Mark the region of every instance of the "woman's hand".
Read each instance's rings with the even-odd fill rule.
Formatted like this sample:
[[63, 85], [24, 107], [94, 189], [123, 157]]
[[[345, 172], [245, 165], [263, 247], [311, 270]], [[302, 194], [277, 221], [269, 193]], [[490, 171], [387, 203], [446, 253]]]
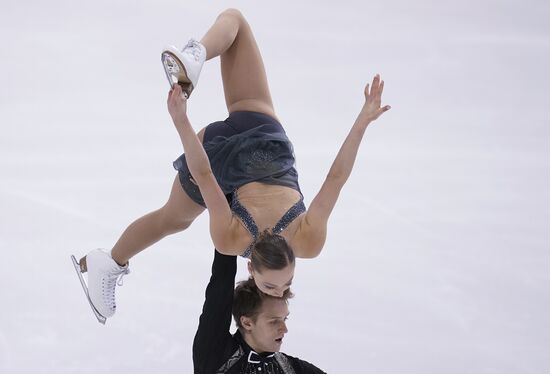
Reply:
[[361, 111], [360, 116], [365, 123], [367, 124], [377, 119], [381, 115], [385, 112], [392, 108], [388, 105], [381, 107], [381, 98], [384, 86], [384, 81], [381, 80], [378, 73], [374, 78], [371, 86], [367, 85], [364, 91], [366, 101]]
[[186, 113], [187, 107], [187, 94], [183, 92], [181, 86], [175, 83], [172, 88], [169, 92], [167, 103], [169, 112], [171, 116], [176, 127], [184, 121], [188, 121]]

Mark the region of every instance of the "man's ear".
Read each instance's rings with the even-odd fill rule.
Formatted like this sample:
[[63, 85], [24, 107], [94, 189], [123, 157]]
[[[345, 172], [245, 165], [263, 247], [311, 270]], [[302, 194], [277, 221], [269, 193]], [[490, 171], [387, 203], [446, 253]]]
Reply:
[[242, 316], [241, 315], [240, 320], [241, 324], [245, 331], [250, 332], [253, 328], [254, 324], [253, 320], [250, 317]]

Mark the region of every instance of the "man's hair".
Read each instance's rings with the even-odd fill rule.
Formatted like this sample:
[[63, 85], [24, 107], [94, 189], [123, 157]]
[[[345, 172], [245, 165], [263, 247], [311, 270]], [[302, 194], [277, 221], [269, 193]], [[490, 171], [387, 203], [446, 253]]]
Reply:
[[280, 235], [272, 233], [266, 230], [260, 234], [254, 245], [250, 258], [253, 268], [260, 273], [262, 269], [275, 270], [280, 270], [290, 265], [295, 263], [295, 255], [285, 238]]
[[280, 299], [288, 303], [288, 300], [294, 296], [290, 289], [285, 290], [282, 297], [276, 297], [263, 293], [257, 286], [253, 278], [249, 278], [248, 280], [238, 282], [234, 292], [233, 305], [232, 311], [235, 322], [238, 328], [243, 328], [240, 320], [242, 316], [249, 317], [255, 322], [265, 299]]

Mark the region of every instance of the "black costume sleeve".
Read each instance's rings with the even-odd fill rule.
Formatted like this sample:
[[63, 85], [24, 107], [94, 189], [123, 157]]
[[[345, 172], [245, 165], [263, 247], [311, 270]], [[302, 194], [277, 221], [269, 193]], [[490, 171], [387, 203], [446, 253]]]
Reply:
[[234, 287], [237, 265], [236, 256], [225, 256], [215, 251], [211, 277], [205, 293], [205, 301], [193, 345], [193, 360], [195, 373], [214, 373], [234, 352], [238, 346], [229, 331], [231, 322]]
[[302, 368], [304, 374], [325, 374], [327, 373], [323, 371], [317, 367], [308, 362], [304, 361], [301, 360], [300, 363], [303, 369]]
[[292, 358], [292, 365], [294, 369], [297, 374], [325, 374], [327, 373], [312, 364], [306, 361], [298, 359], [299, 358]]

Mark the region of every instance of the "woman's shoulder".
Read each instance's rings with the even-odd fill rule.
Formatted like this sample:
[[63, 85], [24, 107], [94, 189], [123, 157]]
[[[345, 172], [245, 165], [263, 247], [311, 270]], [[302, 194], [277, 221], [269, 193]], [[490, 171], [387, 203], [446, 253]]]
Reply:
[[319, 255], [326, 241], [327, 226], [313, 225], [308, 222], [307, 216], [307, 212], [305, 212], [296, 219], [297, 228], [290, 242], [290, 244], [293, 249], [295, 256], [301, 258], [313, 258]]
[[232, 256], [239, 256], [243, 255], [251, 244], [251, 240], [254, 240], [251, 235], [249, 231], [244, 226], [239, 217], [237, 217], [234, 213], [227, 229], [228, 234], [223, 242], [218, 245], [219, 248], [216, 248], [219, 252], [225, 255]]

